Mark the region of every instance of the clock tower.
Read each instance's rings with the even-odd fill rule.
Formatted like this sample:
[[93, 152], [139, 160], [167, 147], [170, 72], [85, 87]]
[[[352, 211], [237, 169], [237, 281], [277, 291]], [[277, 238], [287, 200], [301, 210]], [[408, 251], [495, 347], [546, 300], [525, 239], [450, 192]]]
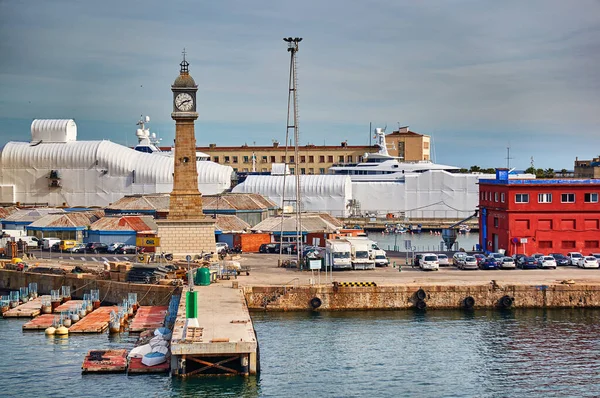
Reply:
[[198, 188], [198, 174], [196, 158], [195, 122], [198, 117], [196, 110], [196, 95], [198, 88], [194, 80], [189, 73], [189, 64], [185, 59], [185, 50], [183, 60], [180, 64], [180, 72], [171, 87], [173, 99], [172, 103], [173, 109], [171, 116], [175, 121], [176, 127], [175, 143], [173, 159], [174, 163], [173, 176], [173, 189], [170, 195], [169, 214], [167, 218], [156, 220], [160, 242], [160, 251], [171, 253], [177, 258], [183, 258], [205, 252], [216, 252], [214, 219], [203, 216], [202, 205], [202, 196]]
[[169, 214], [168, 219], [173, 220], [199, 219], [204, 218], [202, 210], [202, 197], [198, 187], [198, 177], [196, 157], [195, 121], [198, 117], [196, 110], [196, 94], [198, 89], [196, 83], [189, 73], [189, 63], [185, 60], [185, 50], [183, 60], [180, 64], [180, 73], [171, 87], [173, 95], [173, 111], [171, 115], [176, 123], [174, 158], [173, 190], [170, 196]]

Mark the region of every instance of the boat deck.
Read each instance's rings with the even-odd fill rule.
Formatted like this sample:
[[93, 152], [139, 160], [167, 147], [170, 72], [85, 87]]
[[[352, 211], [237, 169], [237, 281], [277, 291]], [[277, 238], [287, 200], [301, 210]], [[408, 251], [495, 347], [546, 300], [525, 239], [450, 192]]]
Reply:
[[49, 300], [51, 296], [41, 296], [29, 301], [14, 308], [9, 310], [3, 314], [3, 317], [8, 318], [32, 318], [37, 316], [41, 313], [42, 301], [42, 297], [46, 298]]
[[108, 307], [101, 307], [95, 310], [73, 325], [69, 329], [69, 333], [102, 333], [107, 329], [109, 324], [111, 311], [118, 312], [118, 306], [110, 306]]
[[163, 326], [166, 313], [169, 307], [165, 306], [143, 306], [139, 307], [132, 321], [129, 326], [129, 332], [138, 333], [148, 329], [155, 329]]

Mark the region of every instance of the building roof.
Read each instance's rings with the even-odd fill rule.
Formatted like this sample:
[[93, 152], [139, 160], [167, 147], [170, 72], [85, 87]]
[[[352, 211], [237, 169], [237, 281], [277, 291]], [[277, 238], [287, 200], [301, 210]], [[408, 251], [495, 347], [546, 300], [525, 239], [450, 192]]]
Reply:
[[[329, 231], [333, 232], [343, 227], [343, 223], [326, 213], [308, 213], [301, 216], [302, 231], [308, 232]], [[279, 232], [282, 230], [281, 225], [283, 219], [283, 232], [296, 231], [296, 219], [294, 215], [288, 215], [290, 216], [279, 217], [271, 217], [264, 220], [258, 224], [252, 227], [252, 231], [271, 232]]]
[[7, 207], [0, 207], [0, 219], [4, 219], [10, 215], [18, 211], [18, 208], [14, 206], [11, 206]]
[[106, 209], [115, 210], [148, 211], [168, 212], [170, 198], [169, 194], [151, 194], [149, 195], [131, 195], [125, 196], [116, 202], [109, 205]]
[[20, 209], [12, 213], [2, 221], [9, 222], [20, 222], [24, 223], [28, 222], [30, 223], [35, 221], [49, 214], [54, 213], [64, 213], [66, 210], [59, 208], [29, 208], [25, 209]]
[[386, 135], [387, 137], [392, 136], [423, 136], [423, 135], [416, 132], [410, 131], [408, 126], [406, 126], [398, 129], [398, 130]]
[[219, 215], [215, 217], [215, 228], [220, 231], [224, 233], [243, 232], [249, 230], [251, 226], [246, 222], [234, 215]]
[[152, 216], [124, 216], [116, 217], [108, 216], [99, 219], [90, 226], [90, 230], [113, 231], [134, 231], [138, 232], [145, 231], [155, 231], [158, 229], [157, 225]]
[[82, 228], [87, 227], [103, 216], [103, 210], [97, 210], [95, 211], [69, 212], [54, 214], [48, 214], [42, 217], [28, 225], [27, 229], [48, 228]]
[[225, 193], [227, 194], [219, 195], [203, 196], [203, 208], [206, 210], [216, 211], [217, 210], [235, 210], [239, 211], [248, 210], [266, 210], [279, 208], [275, 202], [256, 193]]
[[529, 186], [536, 185], [540, 186], [557, 185], [580, 185], [578, 186], [596, 185], [600, 185], [600, 179], [585, 179], [566, 178], [562, 179], [510, 179], [506, 180], [488, 179], [479, 179], [479, 185], [508, 185], [521, 186], [525, 185]]

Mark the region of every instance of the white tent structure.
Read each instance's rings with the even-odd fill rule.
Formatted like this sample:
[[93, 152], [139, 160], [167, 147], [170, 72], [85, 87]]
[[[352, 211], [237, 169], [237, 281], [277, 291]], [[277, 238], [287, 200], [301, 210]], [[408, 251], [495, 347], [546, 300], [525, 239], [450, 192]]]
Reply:
[[[352, 198], [352, 185], [350, 177], [346, 176], [320, 175], [300, 175], [301, 205], [302, 211], [319, 212], [327, 212], [332, 215], [346, 217], [349, 213], [348, 204]], [[293, 176], [249, 175], [243, 183], [236, 186], [232, 192], [237, 193], [259, 193], [281, 206], [284, 193], [284, 177], [285, 179], [285, 206], [295, 200], [296, 180]]]
[[[34, 120], [31, 127], [32, 142], [8, 142], [2, 149], [0, 155], [0, 202], [7, 203], [47, 203], [51, 205], [86, 206], [105, 206], [127, 195], [157, 193], [168, 193], [172, 191], [174, 165], [173, 157], [158, 153], [144, 153], [106, 140], [98, 141], [76, 141], [76, 126], [74, 120]], [[218, 194], [230, 187], [232, 168], [207, 161], [197, 161], [198, 175], [198, 189], [204, 194]]]
[[441, 170], [432, 170], [421, 173], [406, 173], [404, 182], [356, 182], [352, 183], [353, 191], [353, 198], [360, 203], [361, 212], [376, 215], [380, 217], [390, 213], [411, 218], [447, 218], [451, 219], [464, 218], [473, 214], [479, 204], [479, 191], [477, 183], [481, 179], [495, 179], [494, 175], [480, 174], [463, 174], [451, 173]]

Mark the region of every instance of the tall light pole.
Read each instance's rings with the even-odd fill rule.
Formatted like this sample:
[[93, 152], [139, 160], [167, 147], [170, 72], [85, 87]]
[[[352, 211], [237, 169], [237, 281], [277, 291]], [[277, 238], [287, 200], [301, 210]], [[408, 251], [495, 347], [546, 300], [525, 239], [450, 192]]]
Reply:
[[[289, 80], [288, 89], [288, 103], [285, 148], [285, 159], [287, 165], [288, 159], [288, 150], [290, 130], [293, 130], [294, 140], [294, 158], [295, 192], [295, 218], [297, 250], [297, 264], [300, 264], [302, 252], [302, 235], [301, 212], [301, 193], [299, 163], [299, 138], [297, 90], [297, 75], [296, 54], [299, 48], [299, 43], [303, 39], [298, 37], [288, 37], [283, 39], [288, 45], [287, 50], [290, 54]], [[280, 236], [280, 264], [283, 250], [283, 240], [284, 218], [282, 213], [282, 218]], [[285, 205], [285, 188], [287, 171], [286, 167], [283, 178], [282, 211]]]

